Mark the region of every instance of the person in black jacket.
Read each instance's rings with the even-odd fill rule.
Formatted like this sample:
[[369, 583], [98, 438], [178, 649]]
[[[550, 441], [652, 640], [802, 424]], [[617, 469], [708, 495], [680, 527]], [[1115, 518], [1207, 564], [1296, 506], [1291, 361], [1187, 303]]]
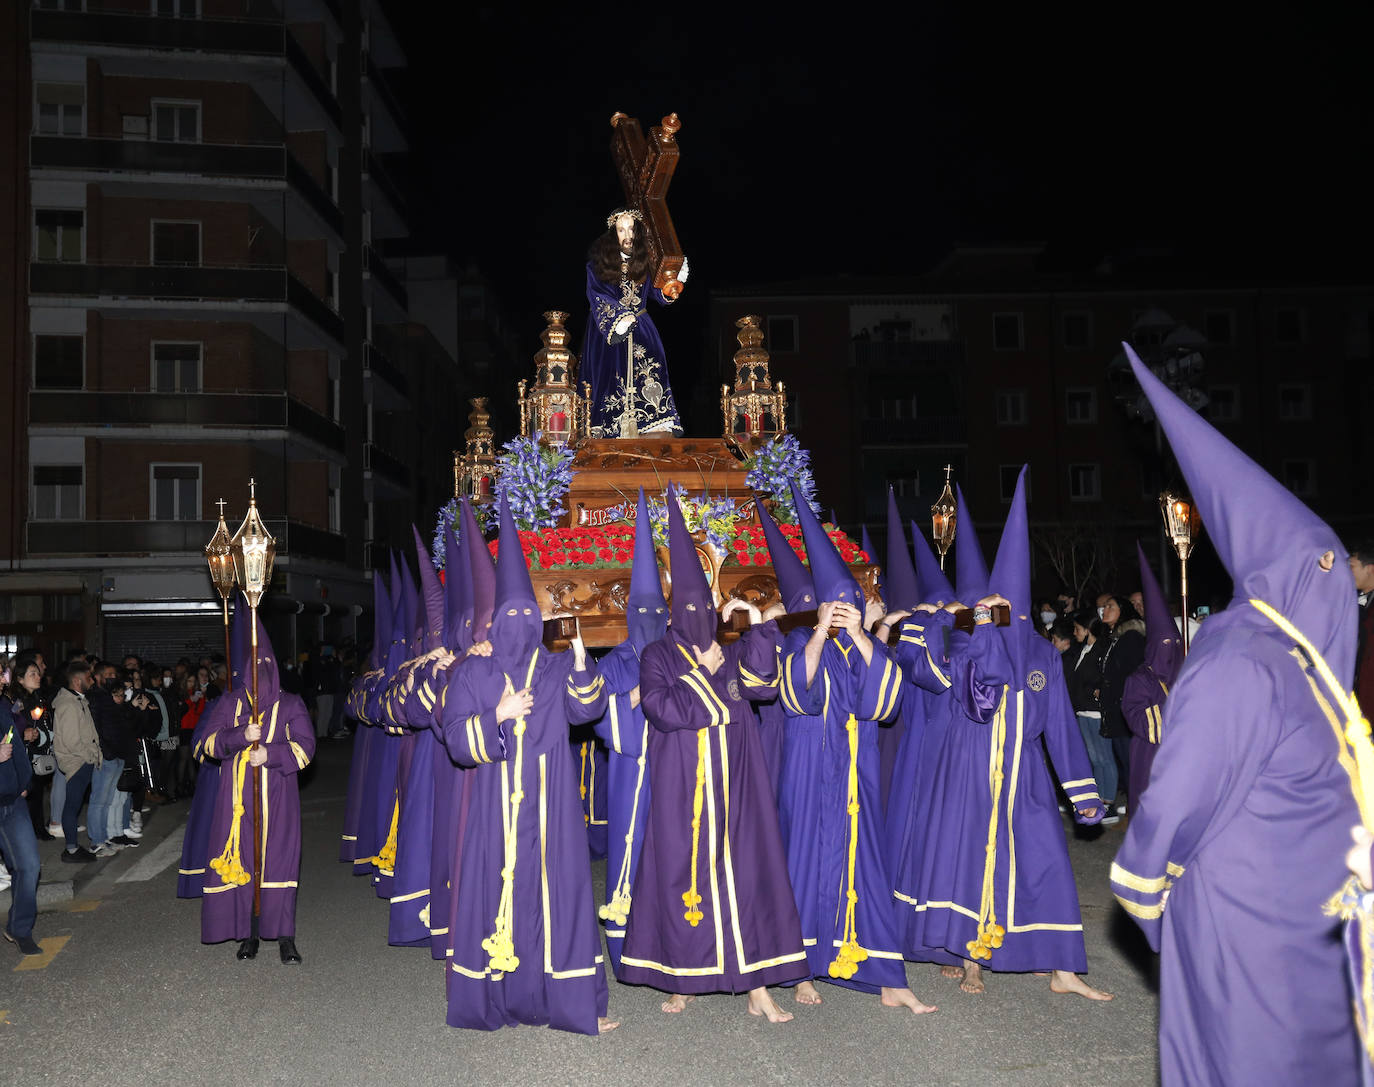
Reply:
[[52, 734], [53, 726], [50, 698], [44, 686], [42, 667], [32, 655], [21, 655], [14, 665], [12, 683], [5, 693], [15, 719], [16, 729], [26, 748], [33, 775], [28, 789], [27, 802], [36, 837], [40, 840], [51, 840], [54, 836], [48, 831], [43, 806], [44, 793], [51, 783], [52, 772], [49, 768], [40, 775], [34, 761], [44, 762], [52, 767]]
[[1063, 667], [1072, 707], [1088, 753], [1100, 794], [1109, 808], [1102, 822], [1110, 826], [1120, 818], [1111, 806], [1118, 783], [1118, 770], [1110, 739], [1102, 736], [1102, 715], [1098, 698], [1102, 683], [1102, 663], [1107, 651], [1107, 629], [1091, 610], [1084, 610], [1074, 617], [1072, 627], [1073, 644], [1063, 655]]
[[26, 718], [0, 712], [0, 853], [11, 875], [11, 906], [3, 936], [27, 955], [38, 955], [41, 950], [31, 936], [36, 915], [36, 892], [39, 879], [40, 862], [26, 795], [32, 781], [32, 774], [25, 744], [20, 737]]
[[1102, 682], [1099, 699], [1102, 716], [1102, 735], [1110, 739], [1120, 771], [1118, 781], [1128, 781], [1130, 732], [1121, 709], [1121, 700], [1127, 678], [1143, 663], [1146, 642], [1144, 622], [1128, 598], [1112, 595], [1104, 602], [1102, 618], [1110, 633], [1102, 668]]

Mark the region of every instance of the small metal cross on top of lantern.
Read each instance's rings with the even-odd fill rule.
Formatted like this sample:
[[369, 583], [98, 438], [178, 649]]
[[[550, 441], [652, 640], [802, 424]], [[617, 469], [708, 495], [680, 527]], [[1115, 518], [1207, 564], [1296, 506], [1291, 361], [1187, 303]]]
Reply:
[[943, 570], [946, 555], [954, 540], [957, 527], [957, 507], [951, 487], [952, 465], [945, 465], [946, 478], [943, 489], [935, 504], [931, 507], [932, 523], [932, 538], [938, 550], [940, 566]]

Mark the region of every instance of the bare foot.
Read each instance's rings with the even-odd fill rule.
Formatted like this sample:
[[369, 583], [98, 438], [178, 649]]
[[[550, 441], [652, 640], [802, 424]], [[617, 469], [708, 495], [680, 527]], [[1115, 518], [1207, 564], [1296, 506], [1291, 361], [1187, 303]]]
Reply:
[[822, 1004], [822, 999], [813, 982], [809, 981], [803, 981], [798, 984], [795, 993], [795, 1000], [798, 1004], [809, 1005], [818, 1005]]
[[881, 1001], [883, 1005], [891, 1007], [906, 1007], [914, 1014], [922, 1014], [937, 1011], [936, 1006], [926, 1004], [920, 1001], [909, 988], [898, 988], [882, 987], [881, 992]]
[[766, 1017], [770, 1023], [785, 1023], [790, 1021], [794, 1018], [792, 1013], [782, 1011], [778, 1007], [765, 987], [760, 987], [749, 991], [748, 1011], [752, 1015]]
[[614, 1021], [607, 1017], [600, 1017], [598, 1021], [598, 1034], [606, 1034], [615, 1029], [620, 1025], [618, 1021]]
[[1079, 976], [1071, 972], [1060, 970], [1054, 970], [1050, 984], [1051, 991], [1060, 994], [1077, 994], [1091, 1000], [1102, 1001], [1111, 1001], [1115, 996], [1108, 992], [1091, 987]]
[[964, 971], [963, 967], [957, 966], [942, 966], [940, 970], [940, 976], [946, 979], [953, 980], [962, 980], [964, 977]]
[[970, 961], [966, 961], [964, 968], [964, 976], [959, 988], [967, 994], [978, 995], [984, 993], [985, 987], [981, 975], [981, 966]]
[[680, 1013], [686, 1008], [687, 1004], [694, 1000], [694, 995], [676, 994], [661, 1004], [661, 1011], [670, 1014]]

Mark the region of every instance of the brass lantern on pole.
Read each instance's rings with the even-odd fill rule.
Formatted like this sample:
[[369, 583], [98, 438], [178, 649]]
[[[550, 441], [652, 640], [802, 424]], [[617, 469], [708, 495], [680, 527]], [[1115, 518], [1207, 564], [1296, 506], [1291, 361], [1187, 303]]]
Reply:
[[212, 583], [222, 598], [225, 645], [226, 675], [226, 693], [232, 689], [233, 664], [231, 654], [228, 604], [237, 580], [233, 556], [233, 543], [224, 518], [224, 500], [220, 499], [218, 503], [220, 510], [219, 521], [215, 532], [204, 550]]
[[[232, 539], [232, 554], [236, 575], [250, 606], [251, 684], [251, 722], [260, 728], [263, 717], [259, 703], [258, 637], [257, 609], [271, 579], [276, 550], [275, 540], [265, 526], [256, 507], [255, 480], [250, 480], [250, 505], [244, 520]], [[261, 875], [262, 867], [261, 767], [252, 767], [253, 821], [254, 838], [253, 903], [253, 936], [257, 935], [256, 919], [260, 916]], [[249, 748], [250, 754], [258, 749], [260, 743], [254, 739]]]
[[946, 478], [943, 489], [936, 503], [931, 507], [932, 523], [932, 538], [938, 551], [940, 567], [944, 569], [946, 555], [954, 540], [957, 527], [957, 506], [951, 487], [952, 465], [945, 465]]
[[1201, 520], [1196, 508], [1189, 498], [1166, 490], [1159, 495], [1160, 507], [1167, 535], [1177, 554], [1180, 562], [1180, 586], [1182, 629], [1182, 643], [1185, 655], [1189, 649], [1187, 563], [1194, 545], [1201, 531]]

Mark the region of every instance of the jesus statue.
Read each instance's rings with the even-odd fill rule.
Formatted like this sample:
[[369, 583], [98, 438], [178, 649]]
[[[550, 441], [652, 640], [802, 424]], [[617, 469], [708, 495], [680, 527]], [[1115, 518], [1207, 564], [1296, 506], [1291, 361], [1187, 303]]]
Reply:
[[[631, 437], [649, 433], [681, 436], [684, 431], [669, 383], [662, 341], [646, 306], [649, 298], [659, 305], [668, 305], [673, 300], [652, 284], [641, 211], [621, 207], [607, 218], [607, 229], [589, 248], [587, 267], [587, 294], [590, 310], [581, 359], [581, 379], [590, 383], [592, 404], [591, 436], [595, 438]], [[686, 282], [688, 271], [685, 259], [676, 282]], [[628, 415], [626, 410], [627, 374], [630, 378]]]

